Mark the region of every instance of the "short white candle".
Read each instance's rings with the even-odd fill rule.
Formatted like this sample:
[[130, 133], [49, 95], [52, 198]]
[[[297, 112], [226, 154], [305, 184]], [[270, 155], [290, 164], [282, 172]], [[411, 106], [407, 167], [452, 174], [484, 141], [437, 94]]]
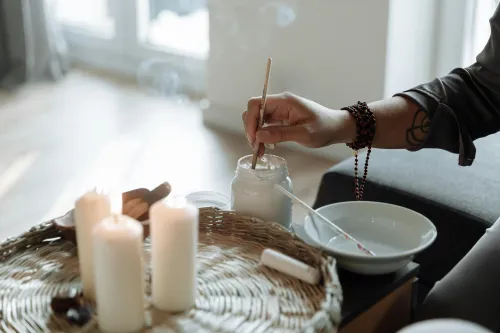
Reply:
[[94, 190], [85, 194], [75, 202], [74, 217], [75, 222], [78, 254], [80, 272], [83, 288], [84, 297], [91, 300], [95, 300], [94, 273], [94, 265], [92, 231], [96, 224], [105, 218], [111, 216], [111, 204], [109, 195], [98, 193]]
[[143, 226], [135, 220], [129, 217], [121, 215], [113, 215], [100, 222], [94, 229], [94, 252], [96, 299], [98, 323], [101, 330], [105, 332], [138, 332], [145, 324], [145, 279], [143, 259]]
[[261, 263], [280, 272], [296, 278], [308, 283], [313, 284], [317, 284], [319, 281], [321, 276], [319, 270], [306, 264], [302, 262], [277, 251], [270, 249], [265, 249], [261, 256]]
[[196, 295], [196, 264], [198, 237], [198, 210], [195, 206], [188, 204], [184, 198], [174, 197], [166, 201], [160, 201], [154, 204], [150, 210], [152, 254], [152, 300], [155, 307], [161, 310], [172, 312], [180, 312], [188, 309], [195, 305]]

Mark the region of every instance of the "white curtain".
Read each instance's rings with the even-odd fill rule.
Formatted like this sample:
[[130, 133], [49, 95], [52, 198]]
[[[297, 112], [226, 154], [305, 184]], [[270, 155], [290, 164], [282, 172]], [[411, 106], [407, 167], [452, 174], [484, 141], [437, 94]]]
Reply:
[[4, 53], [3, 58], [0, 54], [0, 59], [4, 59], [4, 73], [0, 80], [3, 87], [12, 88], [29, 81], [54, 80], [62, 78], [68, 70], [69, 65], [65, 40], [54, 18], [54, 12], [53, 8], [56, 3], [52, 0], [0, 0], [1, 7], [0, 32], [4, 37], [3, 46], [0, 51]]

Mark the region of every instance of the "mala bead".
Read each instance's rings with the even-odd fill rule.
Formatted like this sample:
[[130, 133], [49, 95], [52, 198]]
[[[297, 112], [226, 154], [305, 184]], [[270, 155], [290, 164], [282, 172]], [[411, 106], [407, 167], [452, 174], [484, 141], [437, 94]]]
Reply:
[[[376, 128], [376, 120], [373, 113], [365, 102], [358, 102], [357, 104], [342, 108], [342, 110], [346, 110], [355, 118], [357, 135], [355, 141], [351, 143], [345, 144], [353, 150], [353, 154], [355, 158], [354, 169], [354, 185], [355, 197], [357, 201], [362, 200], [368, 172], [369, 159], [371, 152], [372, 144]], [[365, 148], [367, 148], [367, 152], [363, 175], [360, 183], [358, 176], [358, 151]]]

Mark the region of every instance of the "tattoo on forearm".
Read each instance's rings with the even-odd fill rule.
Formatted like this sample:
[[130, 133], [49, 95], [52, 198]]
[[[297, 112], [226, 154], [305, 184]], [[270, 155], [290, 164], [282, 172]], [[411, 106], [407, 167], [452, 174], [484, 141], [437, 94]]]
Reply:
[[426, 138], [428, 134], [431, 123], [430, 119], [428, 117], [427, 113], [424, 109], [420, 108], [415, 112], [412, 123], [411, 127], [407, 129], [406, 134], [407, 143], [411, 146], [410, 147], [415, 149], [419, 147], [423, 143]]

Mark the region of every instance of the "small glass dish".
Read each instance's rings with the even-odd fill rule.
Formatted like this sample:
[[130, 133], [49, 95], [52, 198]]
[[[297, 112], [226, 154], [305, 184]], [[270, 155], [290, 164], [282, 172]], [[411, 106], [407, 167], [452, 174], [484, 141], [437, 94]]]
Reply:
[[198, 191], [196, 192], [192, 192], [185, 196], [188, 202], [194, 205], [198, 208], [211, 207], [215, 207], [222, 210], [230, 210], [230, 198], [222, 193], [211, 191]]

